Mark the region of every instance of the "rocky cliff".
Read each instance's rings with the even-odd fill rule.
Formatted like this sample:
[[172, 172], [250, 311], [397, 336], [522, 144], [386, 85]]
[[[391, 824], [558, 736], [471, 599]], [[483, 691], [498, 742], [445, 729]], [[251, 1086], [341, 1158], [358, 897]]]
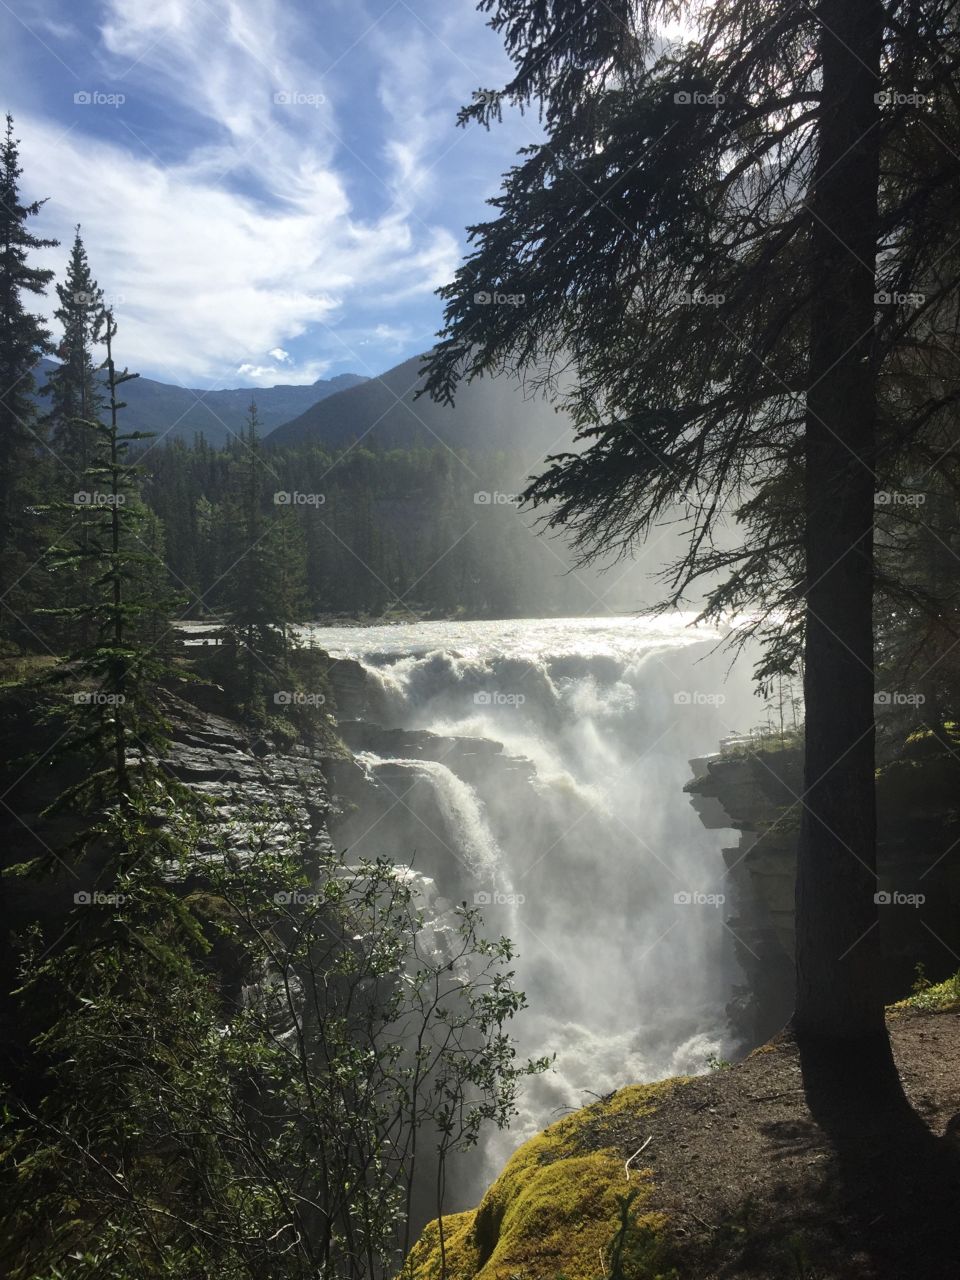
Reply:
[[[794, 885], [799, 818], [802, 804], [802, 759], [800, 747], [758, 746], [742, 746], [690, 762], [695, 776], [685, 789], [707, 828], [732, 828], [741, 833], [738, 844], [723, 851], [729, 879], [732, 913], [727, 923], [735, 936], [738, 958], [749, 981], [730, 1005], [731, 1020], [747, 1044], [761, 1043], [785, 1023], [793, 1003]], [[960, 760], [950, 751], [939, 750], [927, 735], [919, 734], [878, 770], [878, 887], [884, 963], [882, 979], [886, 1000], [893, 1000], [911, 985], [918, 963], [935, 979], [955, 972], [960, 951], [960, 846], [957, 811], [960, 794]]]
[[[323, 753], [295, 743], [279, 750], [271, 742], [251, 734], [212, 706], [217, 705], [216, 691], [190, 684], [181, 690], [204, 706], [168, 689], [161, 693], [170, 741], [161, 763], [170, 774], [210, 803], [201, 840], [189, 865], [170, 871], [181, 880], [184, 893], [204, 889], [204, 860], [214, 855], [220, 837], [227, 834], [232, 851], [242, 854], [255, 827], [259, 841], [265, 808], [285, 816], [266, 825], [266, 844], [280, 845], [293, 827], [307, 835], [307, 854], [331, 849], [328, 822], [332, 807]], [[0, 700], [0, 848], [0, 897], [4, 926], [0, 947], [0, 988], [5, 994], [18, 987], [19, 939], [37, 924], [52, 943], [63, 933], [77, 893], [90, 892], [95, 886], [96, 868], [92, 861], [59, 856], [77, 830], [72, 815], [46, 812], [68, 784], [77, 781], [67, 760], [55, 760], [54, 753], [62, 728], [55, 698], [42, 703], [36, 690], [23, 686], [5, 689]], [[29, 1061], [18, 1003], [7, 996], [0, 998], [0, 1020], [5, 1030], [2, 1050], [15, 1076], [19, 1060]], [[45, 858], [54, 864], [51, 874], [25, 876], [10, 874], [11, 867]]]

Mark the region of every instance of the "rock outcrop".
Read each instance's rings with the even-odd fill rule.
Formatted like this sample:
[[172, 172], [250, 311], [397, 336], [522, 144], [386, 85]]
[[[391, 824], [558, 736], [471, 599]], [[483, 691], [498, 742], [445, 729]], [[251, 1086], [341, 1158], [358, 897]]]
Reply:
[[[727, 922], [736, 939], [738, 958], [749, 981], [729, 1006], [732, 1022], [747, 1044], [761, 1043], [783, 1025], [792, 1008], [794, 939], [794, 884], [802, 791], [802, 761], [800, 748], [742, 747], [690, 762], [696, 776], [684, 788], [707, 828], [732, 828], [740, 832], [739, 844], [722, 851], [729, 875], [731, 914]], [[917, 963], [936, 979], [955, 971], [960, 950], [960, 844], [957, 840], [960, 763], [949, 753], [934, 750], [927, 739], [920, 736], [878, 771], [878, 886], [883, 957], [882, 981], [885, 1000], [891, 1000], [910, 987]]]
[[333, 805], [327, 779], [326, 756], [297, 743], [280, 750], [264, 739], [245, 732], [241, 726], [223, 716], [199, 708], [171, 695], [170, 716], [170, 745], [162, 761], [169, 773], [211, 803], [205, 835], [197, 850], [199, 858], [214, 851], [220, 834], [229, 827], [233, 850], [242, 852], [245, 840], [244, 826], [256, 823], [260, 814], [268, 809], [284, 816], [269, 826], [267, 840], [281, 841], [287, 831], [295, 827], [317, 848], [331, 848], [327, 824]]
[[960, 1147], [956, 1139], [960, 1082], [951, 1067], [960, 1045], [960, 984], [951, 981], [888, 1011], [890, 1037], [904, 1092], [885, 1090], [866, 1062], [848, 1060], [846, 1089], [826, 1095], [815, 1064], [783, 1033], [736, 1065], [693, 1078], [630, 1086], [558, 1121], [516, 1151], [474, 1210], [445, 1216], [442, 1250], [439, 1222], [429, 1223], [405, 1262], [403, 1280], [558, 1280], [596, 1280], [605, 1275], [659, 1280], [713, 1280], [717, 1277], [844, 1277], [848, 1280], [942, 1280], [956, 1274], [956, 1205], [960, 1187]]

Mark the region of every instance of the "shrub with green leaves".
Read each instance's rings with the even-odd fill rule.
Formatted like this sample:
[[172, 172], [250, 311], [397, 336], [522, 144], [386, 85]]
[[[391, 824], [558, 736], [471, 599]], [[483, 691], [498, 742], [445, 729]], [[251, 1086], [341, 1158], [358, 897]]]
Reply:
[[475, 1145], [485, 1125], [508, 1123], [521, 1079], [546, 1065], [518, 1060], [506, 1027], [525, 1002], [512, 983], [510, 941], [483, 939], [478, 914], [464, 906], [428, 921], [415, 878], [384, 860], [351, 866], [332, 853], [319, 860], [296, 842], [275, 848], [276, 817], [257, 833], [253, 853], [242, 858], [225, 846], [203, 885], [184, 897], [176, 883], [187, 872], [196, 827], [167, 808], [161, 825], [155, 799], [110, 815], [111, 843], [138, 851], [99, 903], [77, 904], [61, 944], [38, 938], [25, 956], [24, 999], [54, 1001], [61, 1012], [36, 1046], [49, 1070], [50, 1088], [40, 1107], [28, 1108], [10, 1099], [3, 1162], [9, 1197], [0, 1265], [15, 1280], [51, 1280], [56, 1276], [373, 1277], [398, 1265], [409, 1243], [408, 1225], [418, 1199], [441, 1211], [445, 1170], [452, 1154]]

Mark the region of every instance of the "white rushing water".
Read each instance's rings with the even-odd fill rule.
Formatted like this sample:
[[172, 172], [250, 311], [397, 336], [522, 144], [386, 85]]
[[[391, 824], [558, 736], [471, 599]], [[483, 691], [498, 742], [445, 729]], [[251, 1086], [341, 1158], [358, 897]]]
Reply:
[[382, 757], [370, 752], [359, 752], [356, 759], [375, 776], [378, 765], [386, 764], [429, 780], [451, 847], [450, 851], [473, 877], [492, 882], [502, 871], [504, 864], [503, 855], [486, 815], [485, 807], [474, 788], [457, 776], [452, 769], [441, 762], [390, 756]]
[[512, 769], [481, 755], [463, 759], [453, 752], [447, 763], [367, 752], [360, 758], [372, 779], [383, 778], [403, 819], [411, 782], [430, 788], [435, 806], [413, 824], [381, 818], [366, 839], [369, 847], [403, 862], [426, 821], [448, 859], [435, 878], [444, 897], [480, 902], [491, 933], [507, 932], [518, 946], [517, 978], [531, 1005], [516, 1027], [524, 1054], [557, 1053], [555, 1070], [526, 1088], [521, 1116], [509, 1134], [488, 1143], [486, 1176], [517, 1143], [561, 1113], [628, 1083], [704, 1069], [709, 1056], [730, 1050], [724, 1007], [739, 975], [726, 919], [724, 847], [735, 843], [733, 832], [705, 830], [683, 789], [691, 758], [713, 753], [724, 738], [746, 731], [763, 717], [751, 692], [748, 662], [716, 649], [719, 634], [679, 615], [667, 618], [513, 620], [303, 629], [308, 638], [335, 657], [361, 661], [375, 690], [383, 726], [502, 743], [503, 755], [530, 763]]

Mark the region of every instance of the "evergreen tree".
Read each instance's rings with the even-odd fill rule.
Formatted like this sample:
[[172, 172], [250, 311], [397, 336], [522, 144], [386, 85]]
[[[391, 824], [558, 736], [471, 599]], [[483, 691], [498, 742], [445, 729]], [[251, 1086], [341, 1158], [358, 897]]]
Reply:
[[50, 374], [43, 390], [52, 399], [48, 417], [52, 427], [51, 445], [58, 461], [76, 476], [85, 472], [92, 448], [88, 421], [98, 418], [102, 399], [92, 352], [94, 330], [103, 305], [103, 294], [92, 274], [78, 225], [64, 281], [56, 285], [59, 304], [54, 313], [64, 332], [56, 353], [61, 362]]
[[[103, 403], [102, 384], [98, 381], [93, 349], [94, 333], [102, 307], [102, 292], [92, 275], [78, 225], [64, 282], [56, 285], [59, 305], [54, 314], [64, 332], [56, 352], [60, 362], [50, 373], [42, 392], [51, 398], [46, 424], [50, 432], [51, 461], [47, 468], [54, 491], [82, 489], [91, 459], [96, 450], [95, 430], [89, 423], [98, 420]], [[60, 585], [67, 595], [58, 602], [77, 606], [90, 597], [92, 562], [83, 558], [67, 582], [61, 578]], [[79, 532], [80, 546], [85, 549], [89, 528], [88, 511], [76, 507], [65, 510], [66, 523], [76, 526], [72, 531], [61, 527], [54, 536], [61, 542]], [[85, 622], [78, 622], [73, 634], [74, 642], [85, 644], [92, 638]], [[58, 648], [65, 637], [57, 635]]]
[[119, 397], [121, 385], [139, 375], [116, 368], [112, 350], [117, 327], [111, 310], [101, 311], [93, 328], [93, 340], [106, 346], [107, 421], [89, 420], [83, 424], [91, 438], [90, 460], [82, 480], [88, 486], [73, 493], [73, 505], [79, 509], [80, 520], [71, 523], [72, 541], [59, 549], [55, 569], [69, 582], [78, 574], [88, 575], [91, 593], [82, 602], [51, 609], [79, 638], [78, 648], [52, 678], [74, 686], [71, 728], [58, 745], [59, 755], [83, 754], [90, 764], [87, 775], [58, 802], [95, 810], [112, 801], [128, 806], [135, 791], [136, 774], [152, 772], [155, 753], [164, 740], [165, 723], [153, 692], [169, 669], [162, 642], [169, 632], [168, 619], [174, 603], [171, 593], [158, 590], [156, 519], [144, 506], [139, 493], [144, 468], [128, 457], [131, 444], [149, 438], [147, 433], [121, 431], [119, 414], [126, 405]]
[[[291, 689], [289, 625], [300, 620], [303, 601], [303, 548], [301, 532], [295, 544], [291, 523], [297, 516], [292, 510], [283, 512], [289, 492], [281, 489], [278, 475], [263, 457], [256, 404], [251, 401], [246, 427], [232, 453], [232, 489], [225, 512], [225, 527], [229, 534], [228, 566], [223, 575], [218, 597], [225, 616], [221, 642], [229, 663], [241, 677], [239, 699], [250, 722], [262, 721], [273, 706], [281, 705], [274, 700]], [[265, 474], [269, 475], [275, 487], [268, 496]]]
[[59, 242], [34, 236], [28, 229], [29, 220], [38, 215], [44, 201], [24, 202], [20, 190], [19, 144], [13, 133], [13, 118], [7, 114], [5, 136], [0, 149], [0, 607], [0, 634], [15, 635], [22, 644], [28, 641], [29, 627], [9, 594], [27, 573], [43, 548], [36, 522], [28, 508], [37, 497], [28, 477], [31, 458], [38, 459], [41, 430], [33, 394], [35, 389], [34, 369], [39, 357], [52, 351], [49, 332], [41, 318], [29, 311], [24, 295], [43, 296], [54, 272], [30, 265], [30, 253], [54, 246]]

